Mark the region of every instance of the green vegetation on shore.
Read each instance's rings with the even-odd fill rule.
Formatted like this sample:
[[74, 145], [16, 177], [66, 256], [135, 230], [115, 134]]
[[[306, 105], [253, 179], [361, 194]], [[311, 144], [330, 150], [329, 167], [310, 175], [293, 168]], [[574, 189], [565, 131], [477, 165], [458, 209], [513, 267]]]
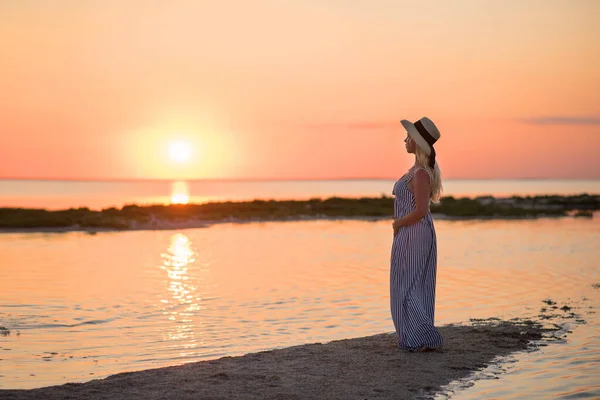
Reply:
[[[393, 198], [388, 196], [367, 198], [344, 198], [334, 197], [326, 199], [294, 200], [258, 200], [242, 202], [215, 202], [200, 204], [174, 205], [151, 205], [145, 206], [127, 205], [120, 209], [110, 208], [97, 211], [86, 208], [52, 211], [42, 209], [0, 208], [0, 228], [6, 229], [49, 228], [68, 228], [77, 227], [83, 229], [93, 228], [121, 230], [156, 226], [160, 221], [181, 222], [188, 220], [212, 222], [219, 221], [242, 221], [302, 218], [379, 217], [390, 217], [393, 213]], [[584, 194], [573, 196], [550, 196], [495, 198], [489, 196], [473, 198], [443, 197], [440, 202], [431, 205], [432, 213], [449, 217], [464, 218], [526, 218], [544, 216], [564, 216], [574, 210], [579, 215], [590, 216], [592, 211], [598, 210], [600, 206], [600, 195], [591, 195]]]

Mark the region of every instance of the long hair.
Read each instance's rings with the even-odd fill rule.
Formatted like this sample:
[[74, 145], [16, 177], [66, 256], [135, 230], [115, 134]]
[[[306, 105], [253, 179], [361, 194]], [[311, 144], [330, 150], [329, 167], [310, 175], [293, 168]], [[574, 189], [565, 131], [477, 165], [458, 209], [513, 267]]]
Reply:
[[428, 174], [430, 178], [430, 200], [436, 203], [439, 202], [443, 189], [441, 173], [441, 170], [437, 161], [437, 159], [433, 170], [429, 165], [429, 157], [417, 144], [415, 151], [416, 160], [416, 164], [424, 168]]

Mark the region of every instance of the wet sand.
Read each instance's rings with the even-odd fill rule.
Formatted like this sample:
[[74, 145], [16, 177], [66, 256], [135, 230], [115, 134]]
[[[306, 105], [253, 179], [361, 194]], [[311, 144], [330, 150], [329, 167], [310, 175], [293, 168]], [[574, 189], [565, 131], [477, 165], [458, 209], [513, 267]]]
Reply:
[[452, 381], [466, 377], [472, 372], [488, 365], [497, 357], [537, 346], [532, 341], [540, 340], [548, 330], [530, 321], [503, 321], [487, 320], [468, 326], [449, 326], [439, 327], [446, 343], [442, 349], [425, 353], [412, 353], [396, 348], [396, 334], [388, 333], [359, 338], [339, 340], [323, 344], [315, 343], [233, 357], [227, 357], [177, 366], [118, 374], [103, 379], [28, 390], [0, 390], [0, 399], [24, 400], [29, 399], [287, 399], [413, 399], [433, 393]]

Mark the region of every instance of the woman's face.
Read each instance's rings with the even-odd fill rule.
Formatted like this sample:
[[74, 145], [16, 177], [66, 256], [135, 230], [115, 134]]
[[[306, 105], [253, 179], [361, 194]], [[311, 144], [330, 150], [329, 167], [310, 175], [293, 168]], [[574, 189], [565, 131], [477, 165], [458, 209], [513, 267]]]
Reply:
[[405, 140], [404, 140], [407, 153], [415, 153], [416, 149], [416, 144], [414, 140], [407, 134]]

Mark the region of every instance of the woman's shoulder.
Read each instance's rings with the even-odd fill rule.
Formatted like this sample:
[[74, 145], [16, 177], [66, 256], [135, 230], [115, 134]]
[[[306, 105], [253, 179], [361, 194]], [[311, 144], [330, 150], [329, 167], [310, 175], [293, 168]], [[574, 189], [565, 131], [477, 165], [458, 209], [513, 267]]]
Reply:
[[413, 169], [412, 176], [417, 176], [420, 178], [429, 178], [429, 181], [433, 179], [431, 172], [426, 168], [422, 166], [414, 166]]

